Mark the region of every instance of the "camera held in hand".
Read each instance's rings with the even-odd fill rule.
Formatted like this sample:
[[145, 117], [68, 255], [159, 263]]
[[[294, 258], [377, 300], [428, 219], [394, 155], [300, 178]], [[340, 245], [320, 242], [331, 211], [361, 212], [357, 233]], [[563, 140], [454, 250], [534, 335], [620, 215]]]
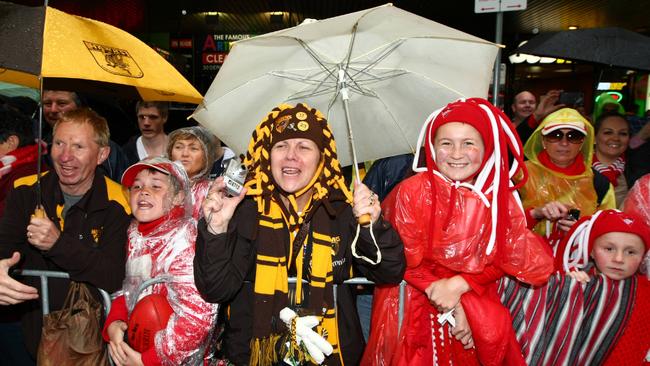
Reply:
[[568, 211], [567, 219], [576, 221], [579, 220], [580, 216], [580, 210], [576, 208], [573, 208]]
[[241, 192], [244, 186], [248, 172], [248, 171], [238, 158], [232, 158], [229, 162], [223, 174], [226, 191], [229, 196], [238, 196]]

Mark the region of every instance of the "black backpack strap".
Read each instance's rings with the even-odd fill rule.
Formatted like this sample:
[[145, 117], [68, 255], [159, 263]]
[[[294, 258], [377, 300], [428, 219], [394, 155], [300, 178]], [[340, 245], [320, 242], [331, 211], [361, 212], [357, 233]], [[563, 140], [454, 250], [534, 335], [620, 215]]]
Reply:
[[603, 200], [609, 189], [610, 181], [602, 174], [596, 170], [592, 168], [594, 174], [593, 179], [593, 184], [597, 194], [597, 205], [600, 206]]

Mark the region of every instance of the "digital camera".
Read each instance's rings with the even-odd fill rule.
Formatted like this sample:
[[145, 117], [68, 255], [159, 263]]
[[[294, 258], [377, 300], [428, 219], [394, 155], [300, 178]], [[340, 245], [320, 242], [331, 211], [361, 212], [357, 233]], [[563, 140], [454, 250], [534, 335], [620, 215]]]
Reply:
[[223, 174], [224, 180], [225, 185], [227, 194], [231, 196], [238, 196], [242, 190], [247, 177], [248, 171], [238, 158], [234, 158], [229, 161], [227, 166]]
[[573, 208], [568, 211], [568, 219], [576, 221], [579, 220], [580, 216], [580, 210], [575, 208]]

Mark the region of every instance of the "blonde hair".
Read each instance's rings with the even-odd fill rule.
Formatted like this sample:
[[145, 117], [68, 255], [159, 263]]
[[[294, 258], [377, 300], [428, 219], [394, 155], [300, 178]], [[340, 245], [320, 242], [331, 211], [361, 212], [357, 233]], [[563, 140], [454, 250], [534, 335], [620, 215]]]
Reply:
[[66, 123], [87, 124], [91, 126], [95, 135], [95, 142], [101, 147], [105, 147], [109, 146], [110, 136], [110, 131], [106, 119], [90, 108], [83, 107], [71, 111], [65, 112], [59, 120], [55, 124], [53, 128], [53, 133], [55, 134], [58, 127], [61, 123]]

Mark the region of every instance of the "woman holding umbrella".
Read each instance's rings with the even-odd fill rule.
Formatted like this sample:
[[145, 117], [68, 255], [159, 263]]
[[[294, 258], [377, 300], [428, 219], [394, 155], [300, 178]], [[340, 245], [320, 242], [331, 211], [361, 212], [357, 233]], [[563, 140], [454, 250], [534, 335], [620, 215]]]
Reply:
[[[357, 185], [353, 195], [346, 187], [337, 158], [335, 141], [327, 122], [320, 112], [303, 104], [294, 107], [287, 105], [277, 107], [261, 122], [253, 133], [244, 164], [250, 173], [244, 189], [237, 197], [227, 197], [222, 177], [216, 180], [203, 204], [205, 219], [200, 221], [195, 260], [195, 281], [199, 290], [207, 300], [228, 305], [229, 311], [224, 337], [224, 354], [232, 363], [253, 365], [279, 363], [286, 359], [295, 364], [306, 362], [322, 363], [327, 355], [327, 364], [358, 364], [363, 348], [363, 340], [350, 289], [346, 286], [337, 286], [335, 295], [333, 285], [341, 283], [355, 272], [379, 283], [398, 283], [402, 279], [405, 263], [402, 244], [397, 234], [381, 216], [381, 209], [375, 195], [363, 184]], [[355, 218], [365, 214], [371, 215], [372, 225], [359, 228]], [[301, 317], [286, 316], [287, 308], [295, 310]], [[288, 277], [297, 278], [295, 289], [289, 287]]]

